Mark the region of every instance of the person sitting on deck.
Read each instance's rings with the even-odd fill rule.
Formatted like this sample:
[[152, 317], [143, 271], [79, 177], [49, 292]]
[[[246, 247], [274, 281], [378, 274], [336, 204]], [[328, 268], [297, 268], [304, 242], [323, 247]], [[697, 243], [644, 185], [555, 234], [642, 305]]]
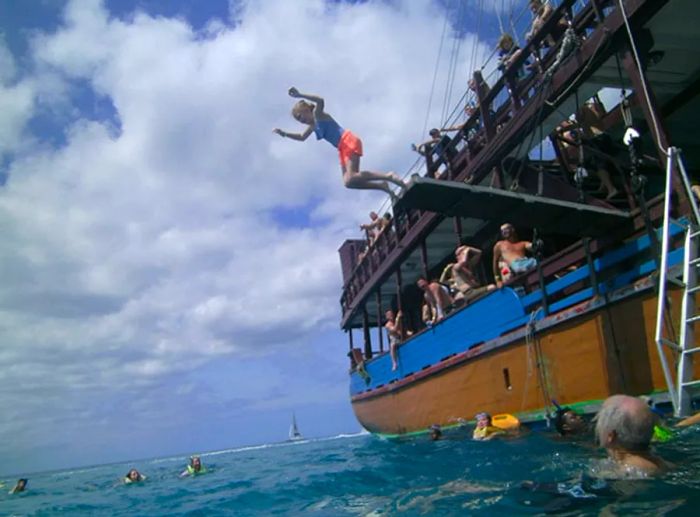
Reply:
[[432, 327], [433, 323], [436, 318], [436, 314], [430, 304], [424, 301], [421, 306], [421, 318], [423, 322], [428, 328]]
[[536, 259], [532, 257], [527, 257], [526, 253], [532, 251], [532, 243], [528, 241], [520, 241], [513, 225], [509, 223], [506, 223], [501, 226], [501, 234], [504, 240], [500, 240], [494, 245], [493, 252], [493, 272], [499, 289], [503, 284], [501, 273], [500, 261], [503, 260], [511, 272], [515, 274], [521, 274], [533, 268], [537, 265]]
[[666, 470], [668, 466], [662, 459], [652, 454], [650, 450], [650, 446], [657, 418], [643, 401], [638, 398], [625, 395], [615, 395], [606, 399], [596, 417], [596, 436], [599, 444], [606, 449], [609, 457], [614, 463], [615, 471], [612, 477], [645, 477], [657, 475]]
[[504, 434], [504, 431], [492, 425], [492, 419], [490, 414], [483, 412], [476, 414], [476, 426], [473, 432], [473, 440], [488, 440], [492, 439], [496, 436]]
[[440, 321], [451, 311], [453, 302], [449, 294], [448, 288], [436, 281], [429, 282], [425, 277], [421, 277], [416, 281], [417, 285], [424, 293], [424, 299], [430, 306], [435, 315], [435, 317], [432, 323], [434, 324]]
[[476, 297], [485, 292], [495, 289], [495, 285], [482, 286], [475, 272], [476, 266], [480, 260], [482, 253], [479, 249], [464, 245], [460, 245], [455, 251], [456, 262], [448, 264], [444, 269], [440, 278], [440, 283], [447, 284], [451, 289], [454, 301], [464, 300], [467, 301]]
[[389, 343], [391, 362], [392, 360], [392, 371], [396, 371], [398, 367], [397, 347], [403, 339], [403, 327], [402, 318], [403, 316], [402, 311], [398, 311], [395, 315], [392, 310], [388, 310], [385, 312], [386, 322], [384, 326], [387, 331]]
[[381, 190], [389, 194], [393, 200], [396, 197], [387, 182], [393, 183], [403, 190], [407, 186], [395, 172], [381, 173], [360, 170], [360, 158], [363, 154], [362, 143], [360, 139], [350, 131], [342, 128], [325, 109], [325, 100], [319, 96], [300, 93], [294, 86], [287, 91], [292, 98], [302, 98], [293, 106], [292, 115], [298, 121], [308, 126], [302, 133], [292, 133], [276, 128], [272, 131], [282, 137], [304, 142], [312, 133], [316, 134], [317, 139], [324, 139], [338, 149], [344, 185], [348, 188], [355, 189], [372, 189]]

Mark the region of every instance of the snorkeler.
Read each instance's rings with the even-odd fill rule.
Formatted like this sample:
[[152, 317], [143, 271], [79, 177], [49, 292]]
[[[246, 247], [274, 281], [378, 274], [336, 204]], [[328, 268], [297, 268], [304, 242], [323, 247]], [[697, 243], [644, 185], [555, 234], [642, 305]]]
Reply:
[[143, 475], [136, 469], [131, 469], [124, 478], [124, 483], [129, 484], [144, 481], [147, 477]]
[[202, 466], [200, 457], [195, 455], [190, 457], [190, 462], [187, 466], [185, 470], [179, 475], [181, 477], [198, 475], [206, 472], [206, 469]]
[[579, 436], [590, 432], [589, 426], [581, 416], [568, 407], [557, 406], [553, 421], [554, 421], [554, 427], [561, 437], [566, 437]]
[[344, 185], [348, 188], [355, 189], [372, 189], [381, 190], [389, 194], [393, 201], [396, 197], [387, 182], [390, 182], [405, 190], [406, 185], [395, 172], [384, 173], [365, 171], [360, 171], [360, 158], [363, 154], [362, 143], [360, 139], [350, 131], [342, 128], [324, 109], [324, 99], [318, 96], [300, 93], [295, 87], [291, 87], [288, 92], [291, 97], [303, 99], [295, 104], [292, 110], [292, 115], [297, 121], [307, 125], [303, 133], [292, 133], [276, 128], [272, 131], [282, 137], [300, 141], [305, 141], [314, 132], [318, 140], [323, 139], [338, 149]]
[[28, 479], [24, 478], [20, 478], [17, 482], [13, 489], [9, 491], [9, 494], [14, 494], [18, 493], [23, 492], [25, 491], [28, 480]]
[[473, 440], [490, 440], [496, 436], [504, 434], [503, 430], [492, 425], [492, 419], [490, 414], [483, 412], [476, 414], [476, 427], [473, 432]]

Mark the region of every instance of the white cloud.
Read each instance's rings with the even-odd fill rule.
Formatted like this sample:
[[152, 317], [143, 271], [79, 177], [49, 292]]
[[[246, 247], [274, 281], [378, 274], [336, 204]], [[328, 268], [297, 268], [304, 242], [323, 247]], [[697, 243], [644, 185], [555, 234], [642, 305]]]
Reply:
[[[337, 325], [340, 276], [336, 251], [343, 238], [354, 235], [367, 210], [380, 204], [383, 195], [343, 189], [335, 151], [326, 144], [308, 140], [304, 145], [272, 135], [272, 127], [295, 128], [286, 91], [292, 85], [326, 96], [328, 111], [364, 138], [366, 168], [404, 171], [414, 159], [407, 145], [420, 136], [442, 24], [437, 7], [426, 1], [399, 6], [374, 2], [351, 5], [273, 0], [247, 3], [235, 13], [236, 28], [209, 25], [203, 38], [182, 21], [138, 14], [127, 21], [116, 19], [97, 1], [68, 3], [63, 28], [33, 40], [34, 71], [20, 83], [2, 90], [0, 100], [15, 95], [0, 112], [0, 141], [16, 142], [33, 109], [36, 91], [45, 91], [42, 109], [66, 110], [71, 85], [81, 80], [112, 101], [122, 130], [115, 132], [111, 121], [76, 120], [69, 126], [64, 147], [52, 148], [37, 142], [12, 161], [8, 182], [0, 191], [1, 266], [5, 272], [0, 290], [0, 340], [8, 345], [0, 354], [1, 408], [14, 407], [18, 397], [29, 397], [26, 408], [42, 409], [39, 393], [104, 389], [121, 384], [126, 376], [134, 387], [198, 367], [214, 357], [263, 355]], [[305, 207], [317, 199], [310, 228], [287, 227], [273, 215], [278, 207]], [[464, 50], [458, 67], [465, 79], [471, 50]], [[51, 78], [39, 89], [20, 90], [40, 78]], [[17, 410], [18, 426], [31, 411]], [[8, 59], [6, 49], [0, 45], [0, 62]]]

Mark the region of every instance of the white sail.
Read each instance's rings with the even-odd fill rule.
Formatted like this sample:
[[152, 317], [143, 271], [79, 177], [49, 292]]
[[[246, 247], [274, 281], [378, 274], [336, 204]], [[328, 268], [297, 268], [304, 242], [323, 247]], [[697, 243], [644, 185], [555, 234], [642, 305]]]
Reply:
[[289, 433], [289, 440], [294, 441], [302, 440], [304, 438], [303, 437], [299, 431], [296, 422], [295, 415], [293, 414], [292, 418], [292, 422], [290, 426]]

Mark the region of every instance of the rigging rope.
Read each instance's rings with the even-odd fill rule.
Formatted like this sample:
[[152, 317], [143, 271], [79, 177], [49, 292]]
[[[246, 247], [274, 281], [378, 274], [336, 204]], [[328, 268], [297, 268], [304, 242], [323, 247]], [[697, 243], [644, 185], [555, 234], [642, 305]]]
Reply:
[[423, 129], [421, 135], [423, 135], [426, 133], [433, 97], [442, 52], [448, 20], [448, 15], [449, 11], [446, 7], [445, 12], [445, 16], [441, 38], [435, 65], [432, 83], [429, 98], [428, 106], [426, 112]]
[[655, 111], [652, 104], [646, 83], [646, 79], [634, 38], [625, 9], [623, 0], [618, 0], [624, 24], [626, 28], [635, 63], [641, 78], [642, 88], [652, 122], [653, 128], [655, 132], [657, 146], [664, 155], [668, 156], [668, 151], [661, 146], [662, 139], [660, 130]]

